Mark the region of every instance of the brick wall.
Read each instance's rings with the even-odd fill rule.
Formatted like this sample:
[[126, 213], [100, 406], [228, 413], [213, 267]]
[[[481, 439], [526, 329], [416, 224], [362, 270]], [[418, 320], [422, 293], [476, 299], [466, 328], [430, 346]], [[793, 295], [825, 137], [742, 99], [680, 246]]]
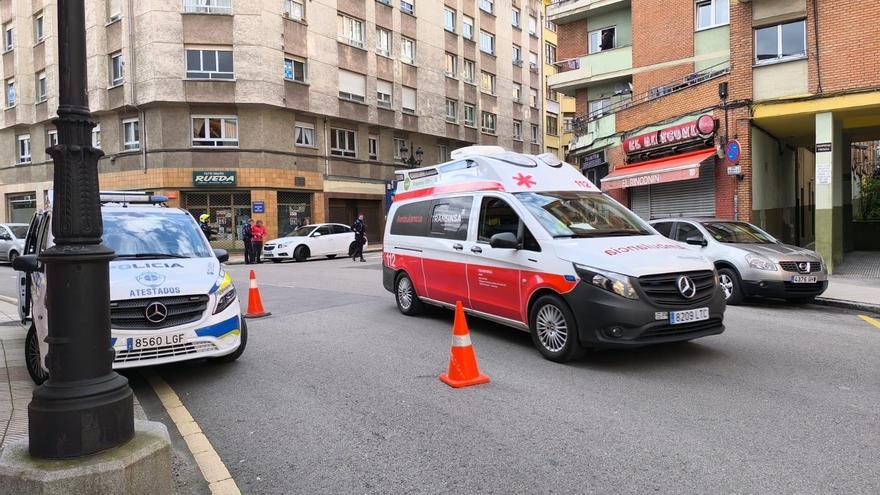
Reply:
[[753, 82], [752, 76], [753, 48], [752, 13], [752, 3], [730, 2], [730, 33], [731, 67], [729, 90], [729, 100], [734, 101], [751, 99]]
[[[633, 60], [634, 68], [687, 58], [694, 56], [694, 3], [690, 1], [644, 0], [633, 0], [632, 5]], [[635, 74], [633, 78], [634, 92], [639, 94], [677, 78], [693, 73], [694, 63], [687, 63]]]
[[813, 2], [818, 1], [819, 37], [819, 62], [821, 66], [821, 79], [824, 93], [837, 92], [844, 90], [876, 87], [880, 86], [880, 42], [878, 19], [880, 12], [880, 1], [852, 2], [807, 0], [807, 7], [807, 50], [810, 61], [809, 86], [814, 93], [817, 89], [818, 83], [815, 67], [816, 60], [815, 51], [813, 13]]
[[588, 39], [587, 22], [585, 18], [571, 23], [559, 25], [557, 31], [557, 39], [559, 40], [557, 48], [557, 60], [563, 60], [583, 56], [587, 54], [588, 50]]
[[616, 114], [616, 128], [618, 132], [628, 132], [643, 126], [653, 124], [668, 119], [684, 115], [717, 105], [721, 102], [718, 97], [718, 84], [729, 79], [725, 76], [707, 81], [672, 94], [649, 101], [621, 111]]

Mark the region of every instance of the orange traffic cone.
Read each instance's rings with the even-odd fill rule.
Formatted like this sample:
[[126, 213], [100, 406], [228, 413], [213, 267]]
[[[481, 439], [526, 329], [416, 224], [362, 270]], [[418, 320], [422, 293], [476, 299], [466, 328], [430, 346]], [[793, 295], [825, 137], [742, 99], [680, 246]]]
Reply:
[[265, 311], [262, 302], [256, 279], [255, 273], [252, 269], [250, 272], [250, 285], [248, 299], [248, 306], [247, 313], [243, 316], [246, 318], [257, 318], [269, 316], [271, 313]]
[[480, 373], [471, 341], [461, 301], [457, 301], [456, 306], [453, 333], [453, 338], [448, 369], [447, 373], [439, 375], [440, 380], [452, 387], [458, 388], [481, 384], [489, 382], [489, 377]]

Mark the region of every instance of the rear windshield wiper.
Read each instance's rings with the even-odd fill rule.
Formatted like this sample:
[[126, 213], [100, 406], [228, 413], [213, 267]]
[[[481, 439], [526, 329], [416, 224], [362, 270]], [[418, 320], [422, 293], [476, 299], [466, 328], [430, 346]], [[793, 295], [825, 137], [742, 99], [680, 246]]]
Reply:
[[126, 254], [117, 255], [117, 259], [125, 258], [126, 259], [172, 259], [189, 258], [189, 256], [180, 255], [167, 253], [130, 253]]

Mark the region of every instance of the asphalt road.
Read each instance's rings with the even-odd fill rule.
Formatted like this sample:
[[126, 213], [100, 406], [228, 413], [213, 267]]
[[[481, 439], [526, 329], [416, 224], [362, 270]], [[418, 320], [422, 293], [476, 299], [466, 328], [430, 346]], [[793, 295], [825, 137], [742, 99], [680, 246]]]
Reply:
[[[561, 365], [541, 359], [527, 334], [473, 318], [468, 319], [481, 370], [493, 379], [488, 385], [453, 390], [436, 378], [448, 361], [452, 313], [439, 310], [415, 319], [398, 314], [391, 295], [382, 289], [380, 257], [372, 254], [367, 264], [343, 259], [256, 267], [264, 304], [274, 316], [249, 322], [249, 346], [240, 360], [226, 366], [197, 362], [157, 368], [202, 427], [244, 493], [799, 493], [880, 493], [880, 471], [877, 466], [880, 449], [880, 331], [847, 311], [815, 306], [795, 308], [773, 302], [728, 308], [725, 334], [683, 344], [594, 353], [573, 364]], [[244, 294], [248, 266], [228, 267]]]

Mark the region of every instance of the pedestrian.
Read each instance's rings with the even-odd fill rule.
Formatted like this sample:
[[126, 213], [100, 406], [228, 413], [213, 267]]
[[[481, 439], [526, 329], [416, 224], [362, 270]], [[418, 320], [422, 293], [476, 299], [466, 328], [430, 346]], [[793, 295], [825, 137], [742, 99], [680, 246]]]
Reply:
[[242, 229], [242, 237], [244, 244], [244, 250], [245, 264], [249, 264], [253, 263], [254, 259], [253, 243], [252, 242], [253, 235], [252, 231], [254, 220], [249, 218], [248, 220]]
[[363, 255], [363, 247], [366, 242], [364, 215], [360, 213], [352, 226], [352, 229], [355, 233], [355, 244], [354, 251], [352, 254], [352, 260], [356, 262], [359, 256], [361, 262], [365, 262]]
[[263, 225], [263, 221], [258, 220], [255, 225], [251, 228], [253, 257], [252, 262], [258, 264], [262, 264], [261, 258], [263, 243], [266, 233], [266, 229]]

